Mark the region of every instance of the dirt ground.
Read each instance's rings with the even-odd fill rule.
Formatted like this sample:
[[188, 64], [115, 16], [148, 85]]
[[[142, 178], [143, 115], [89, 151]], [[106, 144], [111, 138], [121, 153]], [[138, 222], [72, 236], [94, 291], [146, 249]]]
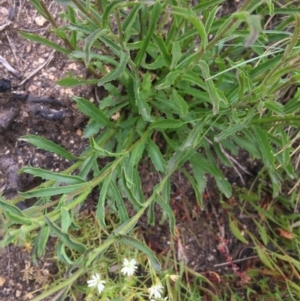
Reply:
[[[0, 0], [0, 54], [2, 58], [0, 66], [0, 190], [7, 200], [17, 195], [17, 191], [27, 191], [40, 183], [27, 174], [17, 175], [18, 168], [29, 165], [55, 171], [65, 170], [71, 163], [49, 152], [40, 150], [18, 139], [27, 134], [40, 135], [59, 144], [74, 154], [81, 154], [88, 142], [81, 136], [88, 119], [77, 110], [72, 95], [80, 96], [95, 102], [103, 97], [103, 91], [90, 87], [81, 87], [72, 89], [60, 87], [54, 82], [70, 72], [83, 76], [86, 72], [82, 66], [68, 60], [68, 58], [42, 45], [31, 43], [20, 37], [18, 30], [37, 33], [45, 37], [49, 37], [49, 22], [42, 23], [28, 0], [8, 2]], [[220, 237], [227, 241], [228, 252], [234, 259], [238, 259], [245, 247], [231, 233], [228, 226], [228, 212], [222, 208], [212, 180], [208, 178], [208, 185], [204, 199], [205, 210], [201, 211], [197, 203], [193, 192], [186, 178], [181, 173], [175, 173], [172, 177], [172, 206], [176, 219], [179, 238], [176, 243], [177, 256], [184, 259], [189, 267], [195, 271], [204, 273], [210, 271], [221, 273], [229, 269], [228, 265], [218, 266], [225, 262], [224, 254], [220, 251]], [[32, 263], [30, 255], [30, 246], [20, 247], [11, 245], [0, 252], [0, 301], [21, 300], [29, 300], [38, 295], [44, 284], [51, 281], [56, 269], [53, 259], [52, 249], [48, 246], [47, 256], [40, 259], [37, 266]], [[150, 247], [160, 255], [169, 249], [170, 238], [167, 222], [147, 229], [141, 220], [140, 225], [142, 234]], [[159, 180], [159, 176], [146, 164], [140, 168], [143, 182], [143, 189], [146, 194], [151, 193], [153, 187]], [[248, 184], [254, 179], [257, 172], [257, 166], [249, 161], [247, 154], [241, 154], [241, 161], [246, 163], [247, 172], [242, 175]], [[58, 17], [59, 9], [54, 2], [45, 1], [54, 17]], [[241, 185], [239, 178], [233, 170], [227, 170], [228, 178], [234, 183]], [[232, 9], [236, 10], [236, 3], [230, 0], [227, 9], [232, 5]], [[254, 228], [250, 221], [245, 219], [245, 227]], [[7, 63], [14, 68], [13, 74], [9, 70]], [[26, 203], [19, 206], [23, 208], [31, 205]], [[238, 211], [232, 214], [241, 218]], [[91, 200], [95, 208], [95, 201]]]

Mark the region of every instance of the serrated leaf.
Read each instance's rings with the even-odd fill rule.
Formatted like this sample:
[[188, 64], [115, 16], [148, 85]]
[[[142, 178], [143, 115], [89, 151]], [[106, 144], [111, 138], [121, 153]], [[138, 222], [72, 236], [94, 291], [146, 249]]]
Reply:
[[139, 112], [139, 113], [145, 121], [152, 122], [153, 120], [150, 113], [151, 113], [151, 110], [148, 104], [143, 97], [140, 92], [140, 80], [137, 79], [134, 83], [134, 88], [135, 102], [138, 108]]
[[35, 146], [39, 149], [42, 149], [56, 154], [62, 157], [70, 160], [79, 159], [79, 158], [73, 155], [63, 148], [52, 141], [46, 139], [42, 137], [33, 135], [26, 135], [28, 136], [23, 136], [18, 139], [20, 141], [25, 141]]
[[145, 140], [143, 139], [141, 140], [140, 140], [134, 148], [132, 152], [131, 152], [129, 164], [130, 167], [133, 167], [137, 165], [141, 159], [143, 155], [145, 148]]
[[17, 207], [13, 205], [8, 203], [8, 201], [4, 200], [1, 197], [0, 202], [0, 207], [5, 213], [5, 214], [11, 222], [18, 224], [25, 225], [32, 225], [32, 218], [28, 217], [22, 213], [22, 211]]
[[66, 211], [66, 208], [62, 207], [61, 207], [60, 211], [61, 215], [61, 228], [62, 232], [68, 233], [67, 232], [72, 222], [72, 219], [67, 209]]
[[170, 70], [174, 69], [177, 65], [178, 62], [182, 56], [180, 44], [178, 41], [174, 41], [176, 42], [172, 42], [172, 61], [170, 66]]
[[154, 270], [158, 272], [159, 271], [161, 270], [161, 267], [159, 262], [152, 251], [146, 245], [140, 241], [130, 236], [124, 235], [119, 235], [119, 240], [120, 242], [129, 246], [134, 250], [135, 249], [139, 250], [148, 256], [149, 259]]
[[100, 81], [97, 79], [89, 79], [87, 80], [83, 78], [70, 78], [66, 77], [66, 78], [61, 79], [57, 81], [56, 80], [56, 85], [57, 84], [63, 87], [70, 87], [82, 85], [93, 85], [98, 83]]
[[284, 106], [280, 103], [273, 101], [264, 101], [264, 106], [268, 109], [274, 112], [279, 115], [279, 116], [284, 117]]
[[142, 46], [139, 51], [134, 61], [137, 67], [139, 67], [142, 61], [147, 49], [148, 45], [153, 34], [156, 26], [161, 15], [162, 7], [163, 7], [161, 3], [157, 1], [153, 6], [151, 13], [150, 19], [150, 23], [148, 27], [148, 30], [145, 37], [143, 37], [143, 42]]
[[165, 62], [166, 62], [167, 66], [169, 67], [171, 63], [171, 57], [169, 53], [168, 54], [168, 50], [164, 41], [160, 36], [157, 36], [154, 32], [153, 35], [153, 39], [158, 48], [159, 48], [160, 52], [163, 57]]
[[119, 157], [123, 155], [126, 155], [127, 152], [125, 152], [113, 153], [108, 151], [103, 148], [100, 147], [96, 142], [93, 137], [90, 137], [90, 143], [92, 148], [97, 151], [98, 155], [105, 157]]
[[99, 80], [97, 84], [99, 86], [101, 86], [108, 82], [112, 81], [116, 79], [125, 71], [127, 63], [130, 58], [130, 54], [129, 51], [121, 51], [120, 56], [120, 61], [118, 65], [115, 69], [111, 71]]
[[235, 237], [239, 240], [245, 244], [248, 244], [248, 242], [245, 237], [244, 237], [234, 221], [231, 218], [230, 221], [229, 225], [230, 229]]
[[146, 148], [149, 156], [156, 170], [160, 172], [165, 172], [166, 162], [159, 149], [157, 145], [150, 139], [149, 138]]
[[206, 21], [205, 26], [205, 30], [207, 34], [209, 34], [211, 29], [211, 27], [213, 23], [216, 19], [216, 15], [220, 9], [222, 7], [216, 5], [216, 6], [212, 8], [212, 9], [209, 13], [209, 15]]
[[172, 89], [172, 100], [175, 102], [176, 106], [178, 109], [180, 117], [185, 117], [187, 115], [189, 108], [188, 104], [187, 103], [175, 89]]
[[50, 233], [50, 227], [46, 225], [42, 227], [38, 234], [38, 235], [35, 240], [34, 247], [36, 251], [36, 256], [39, 258], [45, 255], [46, 251], [46, 247], [47, 243]]
[[112, 177], [112, 173], [110, 173], [110, 174], [104, 181], [100, 190], [97, 206], [96, 213], [96, 218], [97, 218], [99, 222], [101, 227], [106, 228], [105, 217], [105, 203], [108, 190]]
[[207, 90], [210, 96], [210, 99], [213, 105], [213, 114], [216, 115], [219, 111], [219, 104], [221, 100], [216, 88], [214, 84], [212, 79], [210, 79], [210, 70], [208, 65], [205, 61], [201, 61], [198, 63], [202, 71], [203, 75], [203, 77], [207, 80], [205, 81], [207, 89]]
[[180, 7], [172, 6], [172, 13], [176, 15], [178, 15], [185, 18], [190, 22], [191, 22], [196, 29], [199, 34], [199, 35], [201, 38], [201, 48], [205, 50], [208, 43], [208, 36], [205, 30], [205, 28], [199, 17], [197, 16], [196, 15], [192, 9]]
[[52, 187], [46, 188], [39, 188], [27, 191], [28, 192], [20, 192], [20, 195], [25, 198], [40, 197], [48, 196], [52, 196], [60, 194], [66, 194], [74, 192], [76, 190], [89, 187], [87, 183], [84, 183], [80, 184], [75, 184], [67, 186]]
[[115, 126], [114, 125], [104, 113], [99, 109], [95, 106], [89, 101], [83, 98], [79, 97], [74, 97], [73, 99], [75, 100], [77, 104], [80, 111], [81, 111], [88, 116], [96, 121], [100, 124], [111, 128]]
[[110, 3], [107, 4], [105, 8], [102, 17], [102, 24], [103, 28], [107, 28], [108, 26], [108, 21], [111, 15], [114, 8], [120, 3], [125, 2], [124, 0], [115, 0]]
[[23, 38], [28, 39], [31, 41], [39, 43], [47, 46], [57, 51], [67, 55], [70, 54], [71, 51], [62, 47], [59, 45], [46, 39], [41, 37], [41, 36], [35, 34], [22, 32], [19, 32]]
[[136, 197], [134, 193], [134, 188], [135, 184], [130, 176], [132, 177], [133, 175], [133, 170], [131, 170], [131, 175], [129, 176], [124, 166], [122, 169], [121, 178], [123, 186], [122, 187], [124, 190], [129, 200], [132, 204], [133, 205], [135, 210], [139, 210], [143, 205], [142, 204]]
[[225, 139], [229, 136], [234, 136], [237, 132], [242, 130], [249, 125], [249, 124], [253, 118], [255, 112], [253, 109], [249, 109], [245, 118], [241, 120], [241, 118], [237, 124], [230, 125], [218, 135], [214, 137], [214, 141], [216, 142], [220, 142], [220, 141]]
[[182, 121], [173, 119], [164, 119], [166, 120], [161, 120], [153, 122], [150, 126], [150, 129], [162, 129], [160, 130], [167, 129], [171, 129], [180, 128], [184, 123]]
[[50, 228], [52, 232], [54, 232], [66, 246], [71, 249], [77, 251], [81, 254], [85, 252], [87, 250], [86, 246], [81, 243], [78, 242], [71, 238], [69, 234], [64, 232], [55, 224], [46, 216], [44, 216], [46, 222]]
[[258, 126], [254, 126], [254, 124], [252, 127], [254, 131], [254, 134], [256, 138], [258, 146], [260, 150], [263, 160], [267, 167], [273, 169], [274, 167], [274, 155], [271, 148], [268, 137], [266, 133], [263, 129]]
[[122, 224], [127, 221], [129, 220], [129, 218], [125, 204], [125, 203], [117, 186], [114, 181], [112, 181], [110, 187], [111, 192], [114, 197], [118, 211], [118, 212], [120, 219], [120, 223]]
[[24, 167], [19, 170], [19, 173], [28, 173], [34, 175], [35, 177], [39, 177], [46, 180], [53, 180], [61, 183], [74, 184], [82, 183], [86, 183], [86, 181], [82, 178], [78, 176], [67, 175], [62, 173], [57, 173], [46, 170], [41, 169], [41, 168], [28, 167]]
[[170, 87], [181, 74], [181, 71], [177, 70], [173, 70], [167, 74], [166, 78], [163, 81], [163, 82], [155, 87], [158, 90], [162, 90], [167, 88]]

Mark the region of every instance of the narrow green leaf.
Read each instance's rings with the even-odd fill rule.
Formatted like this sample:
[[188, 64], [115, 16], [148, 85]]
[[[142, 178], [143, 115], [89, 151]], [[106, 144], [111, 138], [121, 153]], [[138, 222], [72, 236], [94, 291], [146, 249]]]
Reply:
[[145, 149], [145, 145], [146, 143], [144, 139], [141, 139], [134, 148], [132, 152], [131, 153], [129, 164], [130, 167], [133, 167], [137, 165], [141, 159], [143, 155]]
[[233, 136], [239, 131], [240, 131], [249, 125], [249, 124], [253, 118], [254, 114], [255, 113], [253, 109], [249, 109], [247, 113], [247, 115], [243, 120], [239, 120], [238, 124], [230, 125], [223, 131], [218, 135], [214, 137], [214, 141], [216, 142], [220, 142], [220, 141], [225, 139], [229, 136]]
[[125, 205], [125, 203], [117, 186], [114, 181], [111, 181], [110, 187], [112, 195], [114, 196], [114, 200], [115, 200], [119, 215], [121, 224], [129, 220], [129, 215], [128, 217], [127, 209]]
[[221, 178], [215, 178], [216, 182], [217, 185], [221, 192], [228, 198], [230, 198], [232, 194], [232, 189], [231, 184], [226, 180], [227, 179], [223, 177]]
[[189, 108], [188, 104], [187, 103], [175, 89], [172, 89], [172, 99], [175, 103], [180, 113], [180, 117], [185, 117], [187, 115]]
[[5, 200], [0, 197], [0, 208], [4, 211], [6, 215], [9, 219], [11, 221], [18, 224], [31, 225], [32, 225], [32, 219], [23, 214], [23, 213], [19, 208], [14, 205], [10, 204], [7, 200]]
[[40, 197], [48, 196], [52, 196], [60, 194], [66, 194], [74, 192], [76, 190], [84, 188], [89, 188], [89, 184], [85, 183], [81, 183], [83, 184], [75, 184], [67, 186], [63, 186], [46, 188], [41, 188], [30, 190], [26, 192], [20, 192], [20, 195], [25, 198]]
[[166, 162], [159, 149], [157, 145], [150, 139], [149, 138], [146, 148], [149, 156], [156, 170], [160, 172], [165, 172]]
[[46, 247], [47, 243], [50, 233], [50, 227], [46, 225], [44, 225], [39, 232], [37, 237], [36, 238], [34, 243], [34, 247], [36, 251], [36, 255], [38, 259], [39, 258], [45, 255], [46, 251]]
[[162, 90], [167, 88], [174, 84], [175, 80], [180, 76], [181, 76], [181, 71], [176, 69], [177, 70], [173, 70], [167, 74], [166, 78], [163, 81], [163, 82], [156, 86], [157, 91], [158, 90]]
[[55, 50], [64, 54], [69, 55], [71, 51], [62, 47], [55, 43], [50, 41], [47, 39], [43, 38], [38, 35], [30, 33], [20, 32], [21, 36], [26, 39], [28, 39], [31, 41], [39, 43], [47, 46]]
[[108, 188], [110, 184], [112, 177], [112, 172], [104, 181], [100, 190], [97, 206], [96, 213], [96, 218], [97, 218], [99, 222], [101, 227], [105, 229], [106, 228], [105, 217], [105, 204]]
[[143, 39], [143, 44], [136, 57], [134, 62], [138, 68], [140, 66], [144, 56], [146, 53], [148, 45], [153, 34], [156, 26], [161, 15], [162, 7], [163, 7], [161, 3], [157, 1], [153, 6], [151, 13], [150, 20], [150, 22], [146, 36]]
[[196, 181], [195, 180], [186, 170], [182, 169], [181, 170], [186, 177], [189, 181], [190, 182], [195, 193], [196, 198], [198, 205], [199, 203], [200, 208], [204, 209], [204, 206], [202, 200], [202, 192], [203, 191], [199, 190], [199, 186], [198, 186]]
[[106, 75], [99, 80], [97, 84], [98, 86], [102, 86], [106, 83], [112, 81], [116, 79], [125, 71], [127, 63], [130, 58], [130, 54], [129, 51], [121, 51], [120, 56], [120, 60], [119, 64], [115, 69], [111, 71]]
[[258, 146], [260, 150], [263, 160], [267, 167], [273, 169], [274, 167], [274, 155], [272, 151], [272, 149], [270, 145], [267, 133], [261, 128], [262, 127], [252, 125], [253, 131], [254, 129], [254, 134], [256, 138]]
[[204, 77], [206, 81], [205, 81], [208, 93], [209, 93], [211, 101], [213, 105], [213, 114], [216, 115], [219, 111], [219, 104], [221, 100], [216, 89], [212, 80], [213, 79], [209, 79], [210, 77], [210, 73], [208, 64], [204, 61], [200, 61], [199, 64], [200, 67], [202, 71]]
[[73, 176], [60, 173], [57, 173], [45, 170], [39, 168], [29, 167], [24, 167], [19, 170], [19, 173], [27, 173], [32, 174], [36, 177], [39, 177], [46, 180], [53, 180], [61, 183], [74, 184], [82, 183], [86, 183], [86, 181], [82, 178], [78, 176]]
[[269, 241], [269, 239], [266, 231], [266, 227], [263, 225], [262, 225], [254, 219], [253, 220], [255, 223], [258, 229], [258, 231], [260, 235], [262, 241], [265, 246], [267, 246], [267, 245]]
[[[133, 170], [130, 171], [131, 174], [129, 175], [124, 166], [122, 169], [121, 177], [123, 186], [122, 187], [126, 193], [127, 197], [134, 207], [135, 210], [139, 210], [143, 205], [137, 197], [136, 199], [135, 191], [136, 193], [135, 186], [141, 184], [133, 182]], [[131, 176], [132, 178], [129, 177]]]
[[69, 87], [83, 85], [91, 85], [96, 84], [100, 81], [97, 79], [88, 79], [88, 80], [81, 78], [67, 78], [69, 77], [61, 79], [57, 81], [56, 80], [56, 85], [57, 84], [63, 87]]
[[128, 15], [125, 20], [122, 24], [122, 29], [124, 33], [126, 43], [130, 38], [132, 33], [131, 30], [132, 26], [136, 20], [137, 17], [136, 17], [139, 10], [142, 6], [141, 4], [136, 3]]
[[180, 127], [185, 124], [181, 121], [177, 119], [167, 119], [163, 120], [159, 120], [154, 122], [150, 125], [150, 129], [159, 129], [163, 130], [164, 129], [171, 129], [180, 128]]
[[159, 271], [162, 269], [158, 260], [155, 256], [151, 249], [148, 248], [145, 244], [138, 240], [130, 236], [124, 235], [119, 235], [119, 241], [124, 244], [130, 246], [133, 250], [135, 249], [139, 250], [148, 256], [149, 259], [154, 270], [158, 272]]
[[61, 228], [62, 232], [67, 233], [68, 230], [72, 222], [72, 219], [68, 211], [68, 210], [65, 209], [65, 207], [61, 207], [60, 209], [61, 215]]
[[139, 111], [139, 113], [145, 121], [152, 122], [153, 120], [150, 113], [151, 113], [151, 110], [149, 106], [140, 92], [140, 81], [138, 78], [134, 83], [134, 87], [135, 101]]
[[38, 12], [40, 14], [46, 19], [48, 19], [48, 17], [41, 4], [39, 0], [31, 0], [31, 2], [34, 6]]
[[248, 242], [245, 237], [244, 237], [234, 221], [231, 218], [230, 221], [229, 226], [234, 236], [239, 240], [245, 244], [248, 244]]
[[205, 28], [201, 20], [195, 13], [195, 12], [188, 8], [187, 8], [172, 6], [172, 13], [176, 15], [178, 15], [185, 18], [186, 19], [195, 27], [198, 33], [201, 38], [201, 48], [205, 50], [208, 43], [208, 36], [205, 30]]
[[174, 42], [172, 42], [172, 61], [170, 67], [171, 70], [175, 68], [176, 67], [178, 62], [182, 56], [180, 43], [176, 41]]
[[66, 246], [73, 250], [77, 251], [81, 254], [85, 252], [87, 250], [86, 246], [81, 243], [78, 242], [71, 238], [71, 236], [67, 233], [64, 232], [55, 224], [45, 215], [44, 217], [46, 222], [50, 228], [52, 232], [54, 232]]
[[217, 5], [212, 8], [212, 9], [209, 13], [209, 15], [205, 23], [205, 30], [207, 34], [209, 34], [211, 29], [211, 27], [213, 23], [216, 19], [216, 15], [220, 9], [221, 7], [222, 6], [217, 6]]
[[73, 155], [66, 150], [60, 146], [51, 141], [39, 136], [31, 135], [26, 135], [28, 136], [23, 136], [18, 139], [20, 141], [25, 141], [35, 146], [39, 149], [42, 149], [56, 154], [62, 157], [70, 160], [79, 159], [79, 158]]
[[107, 28], [108, 26], [108, 22], [113, 10], [114, 9], [121, 3], [127, 1], [121, 0], [114, 0], [106, 6], [102, 16], [102, 24], [103, 28]]
[[269, 257], [266, 253], [266, 251], [258, 245], [256, 245], [256, 250], [260, 259], [266, 266], [272, 270], [274, 270], [274, 267]]
[[74, 97], [73, 99], [75, 100], [77, 104], [80, 111], [87, 115], [91, 118], [98, 122], [100, 124], [111, 128], [115, 126], [114, 125], [104, 113], [89, 101], [83, 98], [79, 97]]
[[97, 151], [98, 155], [105, 157], [119, 157], [126, 154], [128, 152], [124, 152], [114, 153], [108, 151], [103, 148], [100, 147], [96, 142], [92, 136], [90, 138], [90, 143], [92, 148]]
[[295, 19], [295, 21], [294, 32], [290, 42], [286, 48], [286, 50], [285, 48], [284, 58], [287, 58], [290, 54], [298, 42], [300, 34], [300, 16], [298, 13], [294, 15]]
[[160, 195], [157, 195], [156, 202], [159, 206], [161, 206], [164, 213], [165, 214], [167, 215], [169, 222], [170, 232], [171, 230], [172, 235], [176, 236], [175, 230], [175, 226], [176, 222], [175, 217], [173, 211], [170, 206], [166, 201], [162, 199]]
[[171, 57], [165, 44], [164, 40], [159, 36], [153, 33], [153, 39], [164, 59], [164, 60], [169, 68], [170, 64], [171, 66]]
[[[58, 241], [58, 242], [55, 249], [56, 249], [56, 251], [57, 261], [61, 262], [67, 265], [68, 266], [79, 266], [81, 265], [84, 258], [84, 256], [83, 254], [74, 261], [69, 257], [71, 256], [69, 249], [67, 255], [65, 248], [66, 244], [62, 241]], [[70, 255], [68, 255], [69, 253]]]
[[279, 116], [284, 117], [284, 107], [281, 103], [274, 101], [264, 101], [264, 106], [268, 109], [274, 112], [279, 115]]

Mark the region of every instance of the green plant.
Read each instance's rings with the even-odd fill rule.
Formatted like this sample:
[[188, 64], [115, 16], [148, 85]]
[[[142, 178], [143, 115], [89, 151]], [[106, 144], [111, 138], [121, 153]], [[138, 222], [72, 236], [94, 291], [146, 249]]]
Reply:
[[[66, 25], [60, 27], [52, 17], [43, 1], [31, 0], [39, 13], [51, 22], [53, 34], [63, 41], [63, 46], [34, 34], [22, 33], [23, 37], [35, 42], [44, 44], [82, 63], [93, 75], [92, 79], [73, 77], [63, 78], [57, 82], [62, 86], [94, 84], [104, 87], [110, 95], [97, 106], [84, 98], [74, 97], [79, 110], [91, 118], [83, 134], [90, 140], [89, 147], [79, 156], [75, 156], [51, 141], [35, 136], [25, 136], [22, 140], [76, 162], [68, 169], [59, 173], [27, 167], [20, 170], [43, 178], [45, 182], [35, 189], [20, 194], [12, 203], [33, 197], [38, 198], [38, 205], [23, 211], [1, 199], [0, 203], [5, 218], [9, 221], [7, 234], [0, 244], [5, 245], [13, 241], [24, 241], [31, 236], [35, 236], [34, 244], [35, 256], [43, 256], [49, 233], [55, 233], [60, 239], [57, 249], [60, 259], [75, 273], [50, 292], [69, 286], [77, 279], [114, 243], [129, 245], [147, 254], [155, 271], [160, 269], [159, 263], [150, 250], [141, 242], [129, 235], [142, 215], [147, 211], [149, 225], [154, 222], [154, 203], [162, 207], [164, 218], [168, 218], [171, 231], [174, 235], [175, 219], [170, 206], [170, 176], [187, 162], [191, 165], [192, 173], [185, 173], [194, 189], [198, 203], [202, 209], [202, 193], [206, 187], [205, 175], [210, 174], [214, 178], [221, 193], [228, 197], [232, 195], [232, 188], [216, 162], [216, 157], [221, 164], [234, 167], [238, 174], [241, 167], [231, 156], [237, 156], [240, 149], [245, 150], [265, 164], [260, 173], [271, 179], [273, 196], [279, 196], [283, 177], [296, 178], [291, 158], [294, 148], [293, 142], [298, 138], [299, 114], [299, 89], [291, 100], [285, 101], [285, 92], [299, 82], [299, 54], [300, 16], [293, 11], [275, 8], [272, 1], [244, 1], [236, 13], [217, 18], [222, 0], [207, 1], [191, 7], [188, 1], [85, 1], [81, 0], [55, 1], [65, 8], [61, 14]], [[77, 226], [74, 222], [78, 206], [82, 205], [94, 187], [100, 188], [96, 216], [102, 228], [108, 227], [106, 216], [106, 199], [114, 202], [120, 223], [98, 247], [90, 248], [69, 236], [68, 231]], [[148, 155], [156, 171], [161, 172], [161, 180], [148, 199], [142, 192], [138, 166], [144, 155]], [[288, 17], [284, 22], [279, 19], [271, 30], [265, 24], [266, 17], [271, 14], [277, 15], [281, 11]], [[129, 218], [123, 199], [129, 199], [137, 214]], [[111, 157], [112, 161], [99, 171], [97, 162], [98, 157]], [[76, 260], [72, 261], [65, 250], [66, 247], [77, 252]], [[152, 137], [159, 134], [165, 147], [159, 148]], [[122, 94], [113, 86], [116, 80], [122, 85]], [[115, 122], [111, 118], [117, 112], [121, 115]], [[92, 174], [92, 180], [87, 181], [88, 174]]]

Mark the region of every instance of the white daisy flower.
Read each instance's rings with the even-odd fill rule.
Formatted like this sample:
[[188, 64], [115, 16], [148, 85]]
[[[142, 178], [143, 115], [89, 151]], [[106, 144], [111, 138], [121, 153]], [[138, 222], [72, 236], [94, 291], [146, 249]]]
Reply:
[[152, 286], [148, 289], [149, 293], [149, 299], [153, 298], [151, 297], [153, 296], [155, 298], [160, 298], [162, 297], [163, 289], [164, 289], [162, 285], [159, 283], [156, 284]]
[[134, 275], [134, 274], [136, 271], [137, 267], [137, 263], [135, 259], [131, 259], [129, 262], [129, 260], [125, 258], [123, 262], [123, 268], [121, 270], [122, 274], [125, 275], [130, 276]]
[[101, 294], [105, 287], [105, 281], [100, 279], [102, 278], [100, 276], [97, 272], [94, 276], [93, 274], [91, 279], [87, 281], [88, 287], [97, 287], [99, 294]]

